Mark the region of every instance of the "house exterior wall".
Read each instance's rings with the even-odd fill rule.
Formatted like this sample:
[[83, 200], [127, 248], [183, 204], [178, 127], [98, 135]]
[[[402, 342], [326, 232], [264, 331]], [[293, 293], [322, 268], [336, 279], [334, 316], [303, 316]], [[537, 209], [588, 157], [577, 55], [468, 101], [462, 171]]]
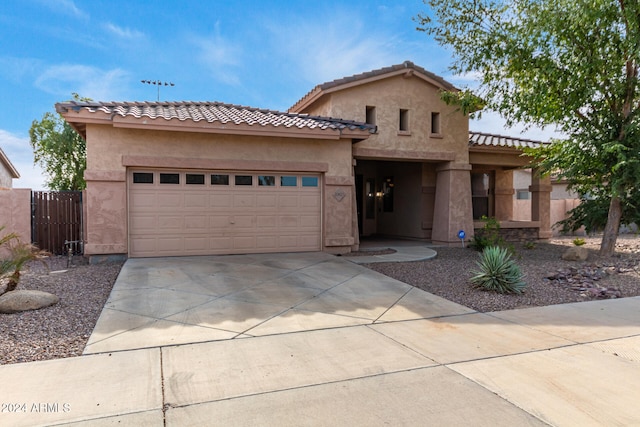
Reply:
[[8, 189], [12, 188], [12, 183], [13, 177], [9, 170], [6, 168], [2, 162], [0, 162], [0, 189]]
[[85, 253], [89, 255], [128, 254], [127, 203], [126, 167], [188, 169], [292, 171], [322, 173], [324, 190], [323, 203], [323, 249], [335, 252], [347, 252], [355, 242], [352, 212], [353, 192], [353, 182], [350, 140], [322, 140], [316, 139], [209, 134], [116, 128], [106, 125], [87, 124], [86, 212], [86, 236]]
[[[366, 118], [366, 106], [375, 107], [378, 132], [354, 146], [360, 149], [384, 150], [397, 155], [415, 156], [416, 151], [427, 155], [432, 154], [432, 161], [444, 160], [438, 154], [447, 153], [446, 160], [458, 163], [468, 163], [468, 118], [455, 111], [455, 107], [447, 106], [440, 98], [438, 88], [415, 76], [411, 77], [395, 76], [328, 94], [326, 98], [315, 103], [303, 111], [314, 115], [326, 115], [364, 122]], [[408, 110], [408, 131], [399, 131], [400, 109]], [[431, 132], [431, 113], [439, 113], [440, 131], [437, 135]]]
[[0, 236], [11, 233], [16, 233], [22, 242], [31, 243], [31, 189], [0, 189], [0, 226], [6, 227], [0, 232]]
[[[356, 168], [357, 173], [362, 173], [365, 181], [374, 178], [378, 184], [386, 176], [393, 176], [395, 181], [394, 212], [384, 212], [377, 203], [375, 219], [362, 218], [362, 235], [380, 234], [423, 239], [431, 239], [437, 243], [458, 244], [457, 231], [464, 228], [469, 236], [473, 235], [468, 144], [468, 118], [441, 100], [438, 87], [413, 74], [394, 76], [356, 85], [328, 93], [300, 112], [316, 115], [325, 115], [363, 122], [367, 121], [367, 107], [374, 107], [377, 133], [364, 140], [353, 145], [353, 155], [357, 162], [368, 161], [379, 161], [376, 167], [370, 165], [365, 169]], [[406, 128], [401, 129], [401, 110], [406, 110]], [[432, 116], [436, 115], [437, 128], [432, 129]]]

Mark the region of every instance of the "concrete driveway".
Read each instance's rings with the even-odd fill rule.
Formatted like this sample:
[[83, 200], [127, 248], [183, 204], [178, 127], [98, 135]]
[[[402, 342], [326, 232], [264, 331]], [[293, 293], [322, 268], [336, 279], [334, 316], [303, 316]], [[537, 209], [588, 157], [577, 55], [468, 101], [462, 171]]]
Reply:
[[82, 357], [0, 367], [0, 378], [12, 387], [0, 388], [0, 425], [55, 425], [69, 423], [100, 425], [367, 425], [640, 425], [640, 298], [634, 298], [482, 314], [376, 273], [347, 260], [321, 253], [179, 258], [131, 259], [125, 264]]

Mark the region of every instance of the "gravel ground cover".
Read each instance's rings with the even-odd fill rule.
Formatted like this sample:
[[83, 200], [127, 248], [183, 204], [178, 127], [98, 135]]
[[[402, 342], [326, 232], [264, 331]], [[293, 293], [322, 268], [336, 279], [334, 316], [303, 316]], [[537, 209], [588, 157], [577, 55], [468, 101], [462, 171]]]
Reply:
[[123, 263], [95, 265], [87, 265], [85, 258], [75, 258], [71, 268], [67, 268], [67, 257], [51, 257], [45, 261], [46, 267], [39, 262], [31, 263], [23, 273], [18, 289], [39, 290], [55, 294], [60, 298], [60, 302], [53, 306], [38, 310], [9, 314], [0, 314], [0, 364], [16, 363], [80, 356], [90, 336]]
[[479, 252], [469, 248], [455, 247], [436, 247], [438, 254], [434, 260], [406, 263], [385, 263], [367, 264], [368, 268], [481, 312], [486, 312], [585, 301], [601, 298], [640, 296], [640, 238], [634, 235], [622, 235], [618, 238], [615, 256], [607, 259], [598, 257], [600, 238], [585, 238], [589, 254], [587, 261], [582, 262], [561, 260], [562, 254], [573, 245], [572, 238], [553, 239], [547, 243], [537, 243], [532, 250], [516, 244], [517, 262], [525, 275], [527, 286], [522, 294], [516, 295], [511, 294], [505, 295], [475, 289], [470, 286], [469, 280], [476, 268], [476, 263], [479, 259]]
[[[640, 295], [640, 238], [633, 236], [620, 236], [616, 250], [616, 256], [610, 259], [602, 259], [597, 256], [600, 239], [586, 238], [590, 254], [587, 262], [570, 262], [561, 260], [562, 253], [572, 245], [572, 238], [556, 239], [546, 243], [537, 243], [534, 249], [515, 246], [520, 258], [518, 262], [526, 276], [527, 287], [523, 295], [502, 295], [473, 289], [468, 282], [479, 256], [479, 252], [466, 248], [437, 248], [438, 256], [432, 260], [418, 262], [369, 264], [367, 267], [450, 300], [482, 312], [583, 301], [603, 297], [626, 297]], [[24, 273], [18, 289], [30, 289], [50, 292], [60, 296], [60, 303], [44, 309], [13, 314], [0, 314], [0, 365], [77, 356], [81, 355], [121, 268], [121, 263], [90, 265], [82, 258], [74, 259], [74, 266], [67, 268], [67, 258], [53, 257], [47, 260], [48, 269], [39, 263], [32, 263]], [[588, 290], [593, 286], [613, 291], [608, 294], [597, 294]]]

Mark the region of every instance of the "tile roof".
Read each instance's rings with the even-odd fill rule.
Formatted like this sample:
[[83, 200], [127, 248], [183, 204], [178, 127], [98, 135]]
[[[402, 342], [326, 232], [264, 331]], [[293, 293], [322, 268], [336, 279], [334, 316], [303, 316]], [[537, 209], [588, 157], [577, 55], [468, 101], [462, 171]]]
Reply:
[[443, 89], [450, 90], [457, 90], [456, 87], [441, 77], [417, 65], [410, 61], [404, 61], [402, 64], [398, 64], [338, 79], [320, 84], [316, 86], [291, 107], [289, 111], [294, 111], [307, 100], [319, 92], [334, 88], [339, 86], [357, 82], [401, 71], [413, 70], [419, 73], [441, 85]]
[[153, 120], [157, 119], [186, 121], [241, 125], [258, 126], [264, 127], [268, 126], [290, 128], [321, 130], [364, 130], [374, 134], [377, 128], [373, 125], [344, 119], [313, 116], [306, 114], [295, 114], [215, 102], [86, 102], [71, 101], [56, 104], [56, 110], [60, 113], [85, 110], [91, 113], [102, 113], [113, 116], [140, 118], [147, 117]]
[[536, 148], [549, 143], [545, 142], [499, 135], [479, 132], [469, 132], [469, 147], [479, 146], [502, 147], [519, 149], [528, 148]]

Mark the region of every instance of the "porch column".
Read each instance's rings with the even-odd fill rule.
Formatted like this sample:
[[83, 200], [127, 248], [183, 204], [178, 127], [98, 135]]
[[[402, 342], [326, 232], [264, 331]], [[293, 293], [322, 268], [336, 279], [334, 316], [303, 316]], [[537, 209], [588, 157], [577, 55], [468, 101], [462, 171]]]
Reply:
[[528, 188], [531, 193], [531, 217], [532, 221], [539, 221], [540, 225], [538, 237], [540, 239], [548, 239], [552, 236], [550, 216], [551, 194], [552, 188], [549, 175], [541, 178], [538, 169], [533, 169], [532, 171], [531, 186]]
[[513, 182], [513, 170], [495, 170], [495, 189], [494, 193], [495, 213], [495, 218], [500, 221], [508, 221], [513, 219], [513, 197], [514, 193]]
[[459, 244], [458, 231], [464, 230], [468, 239], [473, 236], [473, 229], [470, 176], [471, 165], [464, 163], [455, 163], [451, 162], [439, 165], [436, 169], [437, 175], [435, 195], [435, 201], [432, 236], [432, 243], [451, 245]]

